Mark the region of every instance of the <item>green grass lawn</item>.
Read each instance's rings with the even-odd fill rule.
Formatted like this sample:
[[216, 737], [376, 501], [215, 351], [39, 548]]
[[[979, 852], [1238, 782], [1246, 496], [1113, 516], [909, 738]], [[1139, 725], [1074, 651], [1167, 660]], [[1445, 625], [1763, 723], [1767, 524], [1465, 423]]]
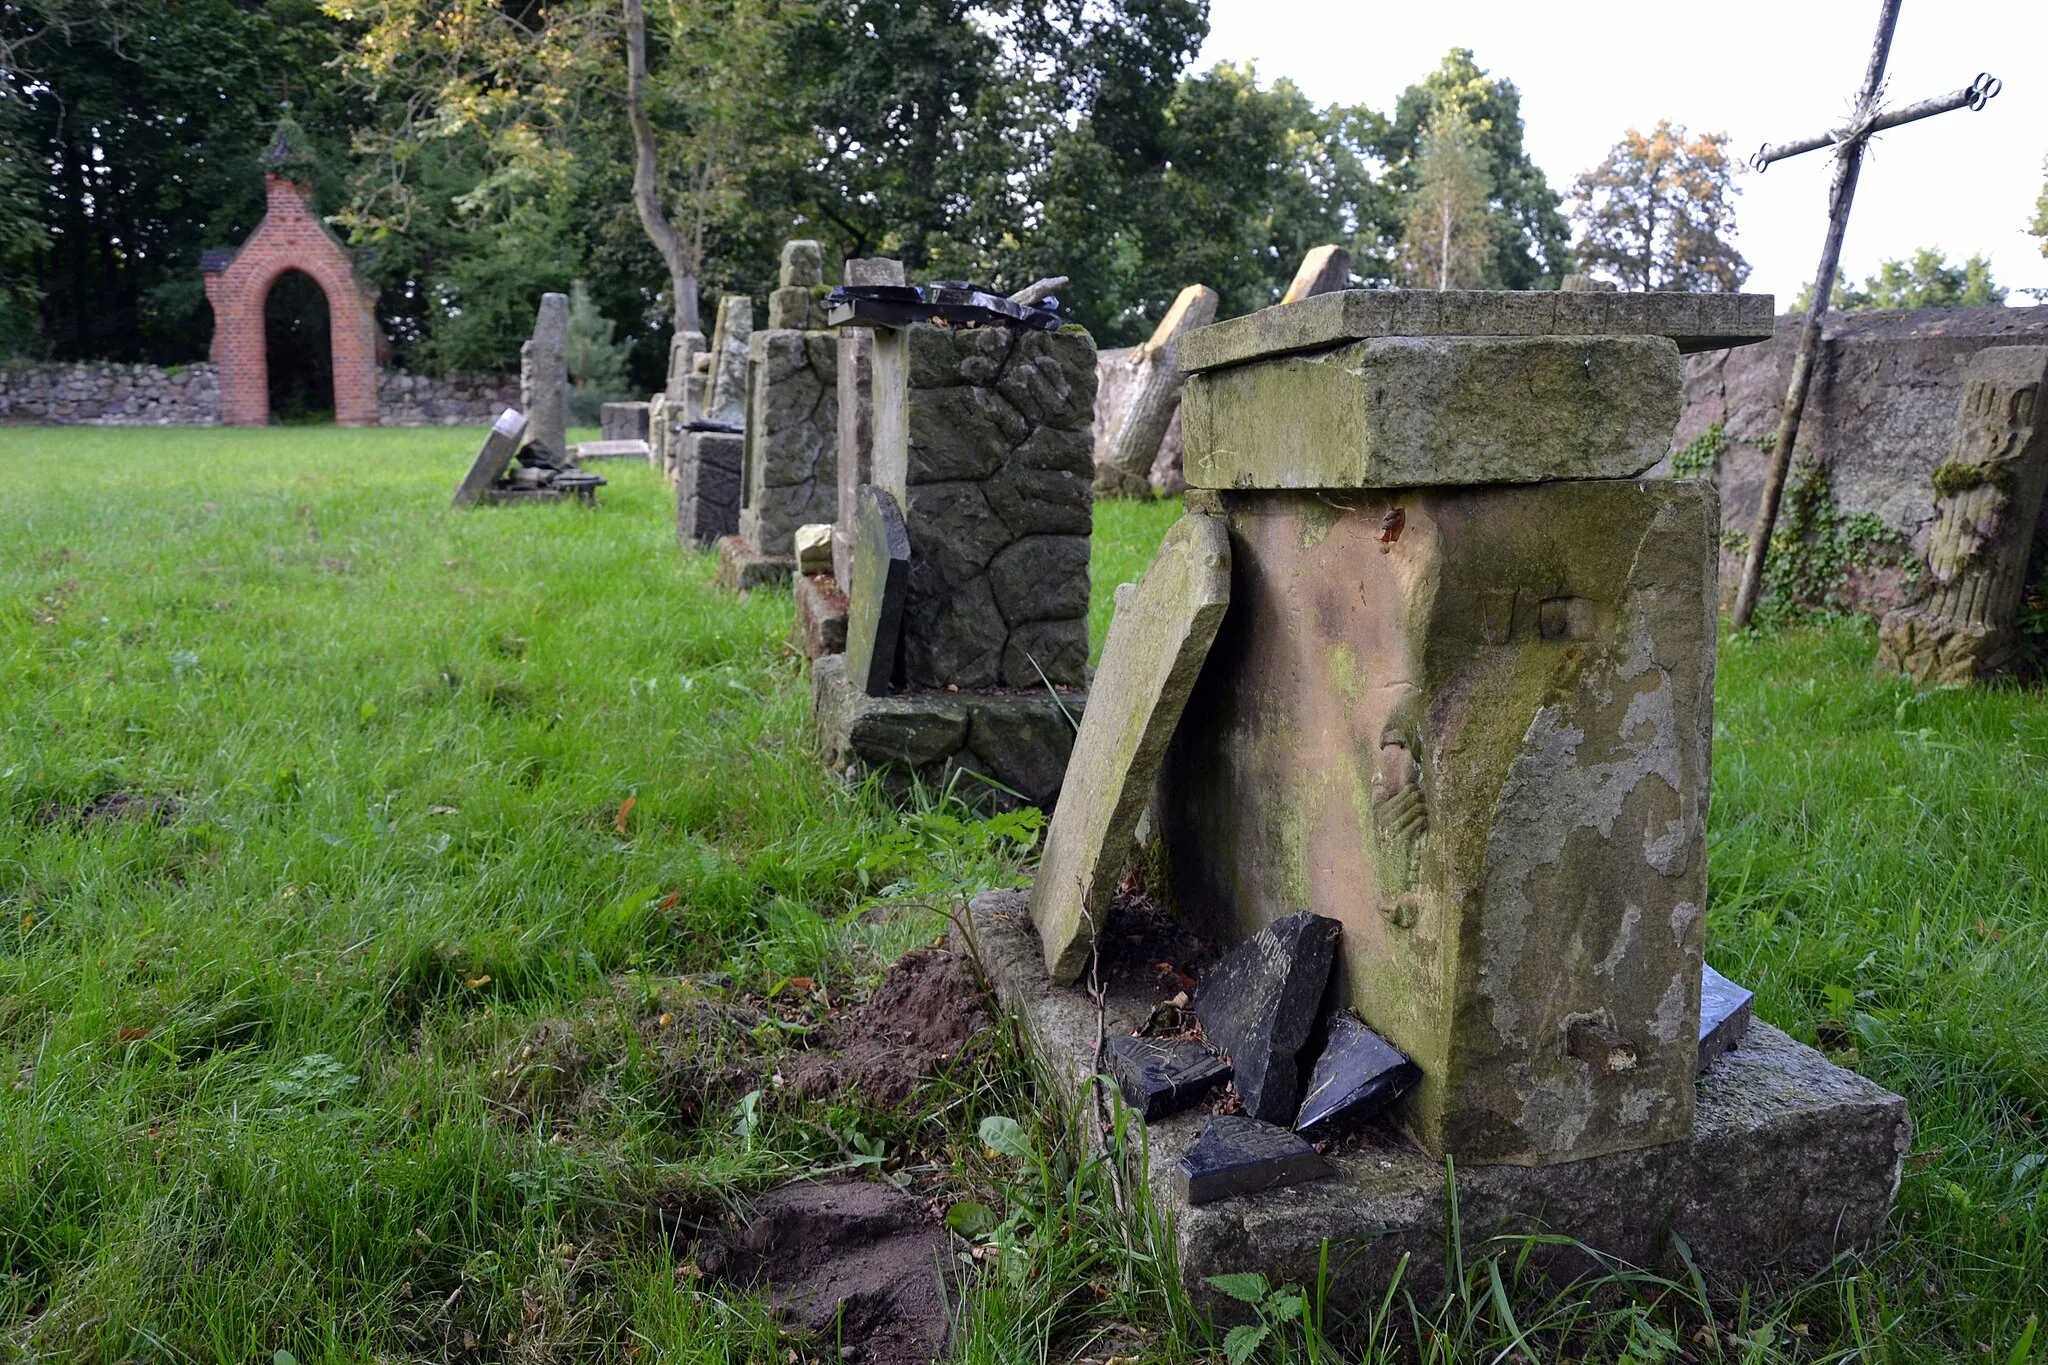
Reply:
[[[480, 438], [475, 431], [0, 431], [0, 1206], [0, 1359], [209, 1360], [786, 1360], [758, 1306], [677, 1271], [674, 1222], [796, 1172], [885, 1166], [923, 1192], [1010, 1214], [1015, 1251], [967, 1300], [962, 1360], [1040, 1360], [1093, 1324], [1126, 1323], [1160, 1360], [1220, 1353], [1069, 1139], [1039, 1113], [1024, 1065], [1005, 1047], [964, 1066], [899, 1112], [801, 1098], [762, 1082], [825, 1010], [861, 992], [897, 953], [936, 936], [955, 895], [1019, 877], [1035, 824], [840, 789], [813, 760], [786, 594], [717, 595], [707, 557], [676, 553], [670, 493], [644, 464], [608, 463], [600, 507], [448, 509], [447, 499]], [[1709, 956], [1758, 992], [1758, 1013], [1909, 1096], [1919, 1130], [1889, 1247], [1760, 1303], [1716, 1303], [1720, 1329], [1702, 1333], [1682, 1294], [1604, 1302], [1572, 1350], [1597, 1358], [2026, 1360], [2026, 1321], [2043, 1310], [2048, 1159], [2048, 701], [2039, 692], [1923, 693], [1870, 675], [1870, 633], [1851, 625], [1727, 643], [1719, 684]], [[1424, 1304], [1398, 1335], [1422, 1356], [1496, 1359], [1511, 1332], [1493, 1303]], [[1114, 583], [1140, 573], [1173, 507], [1099, 508], [1093, 626], [1099, 644]], [[1020, 1164], [983, 1148], [978, 1123], [1000, 1113], [1023, 1118], [1041, 1159]], [[1298, 1326], [1263, 1350], [1301, 1353]]]

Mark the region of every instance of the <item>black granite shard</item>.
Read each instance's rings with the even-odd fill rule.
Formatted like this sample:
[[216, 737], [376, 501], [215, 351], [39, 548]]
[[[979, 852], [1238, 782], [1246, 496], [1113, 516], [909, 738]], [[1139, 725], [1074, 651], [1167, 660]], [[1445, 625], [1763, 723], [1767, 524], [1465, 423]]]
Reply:
[[1387, 1109], [1420, 1078], [1420, 1069], [1390, 1043], [1348, 1013], [1338, 1013], [1331, 1022], [1328, 1042], [1314, 1065], [1304, 1100], [1294, 1124], [1295, 1131], [1313, 1142], [1345, 1135]]
[[1171, 1178], [1179, 1196], [1192, 1206], [1330, 1175], [1330, 1168], [1306, 1140], [1285, 1128], [1243, 1116], [1215, 1116], [1208, 1119], [1198, 1139], [1176, 1163]]
[[1056, 331], [1063, 323], [1057, 299], [1047, 299], [1036, 305], [1021, 304], [971, 283], [944, 281], [923, 287], [890, 285], [838, 286], [827, 295], [828, 321], [834, 327], [846, 325], [897, 328], [920, 322], [962, 327], [998, 325], [1027, 330]]
[[1703, 963], [1698, 1067], [1702, 1072], [1721, 1055], [1738, 1047], [1751, 1022], [1754, 995]]
[[1294, 1120], [1301, 1091], [1300, 1055], [1314, 1027], [1341, 930], [1340, 922], [1304, 911], [1272, 922], [1203, 975], [1193, 1006], [1208, 1041], [1231, 1058], [1236, 1088], [1248, 1115], [1285, 1127]]
[[1191, 1106], [1231, 1075], [1231, 1064], [1212, 1049], [1192, 1039], [1158, 1039], [1125, 1035], [1111, 1038], [1106, 1047], [1108, 1072], [1127, 1103], [1149, 1121], [1169, 1116]]

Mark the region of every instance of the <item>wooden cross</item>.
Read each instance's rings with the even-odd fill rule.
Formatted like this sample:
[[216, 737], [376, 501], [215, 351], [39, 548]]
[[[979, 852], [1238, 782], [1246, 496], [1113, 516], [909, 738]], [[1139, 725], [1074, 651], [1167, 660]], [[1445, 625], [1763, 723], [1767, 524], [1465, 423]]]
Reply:
[[1879, 109], [1885, 71], [1901, 0], [1882, 0], [1879, 26], [1864, 80], [1848, 124], [1818, 136], [1759, 149], [1750, 164], [1759, 172], [1775, 161], [1830, 146], [1836, 148], [1836, 166], [1830, 194], [1830, 217], [1823, 250], [1777, 430], [1768, 474], [1745, 560], [1731, 621], [1737, 630], [1747, 627], [1757, 604], [1770, 543], [1812, 375], [1815, 354], [1838, 271], [1840, 253], [1865, 145], [1875, 133], [1962, 107], [1979, 110], [2000, 91], [2001, 83], [1989, 74], [1979, 74], [1969, 87], [1885, 113]]

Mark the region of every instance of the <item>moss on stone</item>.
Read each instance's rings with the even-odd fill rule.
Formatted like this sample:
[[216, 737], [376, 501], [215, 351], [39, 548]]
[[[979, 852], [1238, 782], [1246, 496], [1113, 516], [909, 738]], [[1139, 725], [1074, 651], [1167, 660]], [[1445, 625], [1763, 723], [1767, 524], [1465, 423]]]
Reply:
[[1989, 486], [2009, 495], [2013, 481], [2013, 469], [2005, 464], [1962, 463], [1950, 461], [1937, 466], [1931, 477], [1934, 492], [1941, 498], [1952, 498], [1980, 487]]

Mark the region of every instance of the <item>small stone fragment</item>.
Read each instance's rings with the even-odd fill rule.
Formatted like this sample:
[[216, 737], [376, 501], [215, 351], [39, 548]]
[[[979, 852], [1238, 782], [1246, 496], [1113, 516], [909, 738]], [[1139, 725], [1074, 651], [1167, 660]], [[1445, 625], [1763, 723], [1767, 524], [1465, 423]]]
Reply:
[[1282, 1125], [1294, 1121], [1301, 1089], [1300, 1055], [1314, 1027], [1341, 930], [1340, 921], [1301, 911], [1268, 924], [1209, 970], [1198, 986], [1194, 1008], [1209, 1041], [1231, 1057], [1237, 1090], [1248, 1115]]
[[829, 522], [800, 525], [794, 533], [794, 548], [798, 572], [805, 575], [832, 572], [831, 556], [833, 527]]
[[1419, 1068], [1389, 1042], [1348, 1013], [1338, 1013], [1332, 1020], [1328, 1042], [1313, 1068], [1307, 1092], [1294, 1125], [1296, 1131], [1313, 1142], [1345, 1135], [1386, 1110], [1420, 1078]]
[[1106, 1048], [1109, 1074], [1127, 1103], [1148, 1121], [1164, 1118], [1193, 1105], [1232, 1074], [1230, 1064], [1214, 1051], [1193, 1039], [1160, 1039], [1125, 1035], [1110, 1039]]
[[1754, 994], [1703, 963], [1699, 1041], [1699, 1070], [1704, 1071], [1721, 1055], [1738, 1047], [1752, 1020]]
[[1171, 1176], [1177, 1194], [1191, 1206], [1226, 1198], [1330, 1175], [1329, 1166], [1306, 1140], [1282, 1127], [1244, 1116], [1215, 1116], [1208, 1119], [1198, 1140], [1176, 1163]]

